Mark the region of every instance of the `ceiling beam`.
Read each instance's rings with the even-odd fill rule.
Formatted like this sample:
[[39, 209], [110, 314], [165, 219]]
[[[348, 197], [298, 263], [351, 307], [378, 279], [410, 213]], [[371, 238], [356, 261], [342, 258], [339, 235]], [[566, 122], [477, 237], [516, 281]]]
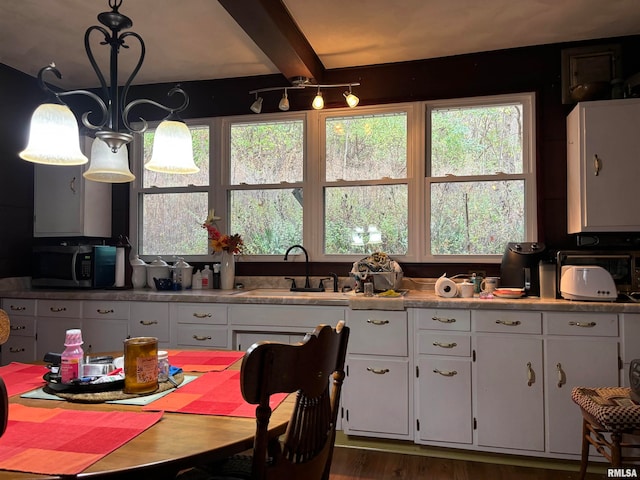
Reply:
[[321, 83], [323, 79], [325, 69], [319, 58], [292, 18], [285, 6], [281, 0], [219, 0], [219, 2], [239, 25], [268, 57], [285, 77], [289, 79], [298, 76], [303, 76]]

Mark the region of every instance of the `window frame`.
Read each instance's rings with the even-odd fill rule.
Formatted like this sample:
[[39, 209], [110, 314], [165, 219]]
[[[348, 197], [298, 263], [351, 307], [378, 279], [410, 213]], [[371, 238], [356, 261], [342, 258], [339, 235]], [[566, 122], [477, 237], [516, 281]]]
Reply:
[[522, 104], [523, 158], [523, 168], [521, 174], [503, 174], [464, 176], [455, 177], [455, 182], [497, 181], [504, 180], [523, 180], [525, 192], [524, 196], [525, 214], [524, 225], [525, 233], [523, 241], [537, 241], [537, 215], [536, 141], [535, 93], [531, 92], [516, 94], [509, 94], [431, 101], [424, 102], [425, 155], [424, 160], [425, 169], [423, 193], [424, 197], [424, 210], [423, 214], [424, 222], [424, 249], [420, 252], [424, 262], [451, 263], [467, 262], [498, 263], [502, 260], [503, 253], [492, 255], [431, 255], [431, 235], [427, 228], [431, 223], [431, 184], [436, 183], [453, 183], [450, 177], [429, 177], [431, 153], [431, 113], [434, 109], [447, 108], [476, 107], [518, 103]]

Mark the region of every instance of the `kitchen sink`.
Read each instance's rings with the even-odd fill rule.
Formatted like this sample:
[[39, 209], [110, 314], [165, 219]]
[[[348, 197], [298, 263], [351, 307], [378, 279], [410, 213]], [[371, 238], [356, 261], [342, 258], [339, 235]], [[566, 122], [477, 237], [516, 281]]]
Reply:
[[348, 293], [328, 291], [321, 292], [303, 291], [291, 291], [288, 289], [270, 289], [260, 288], [258, 289], [243, 291], [236, 294], [238, 296], [272, 297], [303, 297], [310, 298], [308, 297], [317, 298], [343, 298], [347, 296]]

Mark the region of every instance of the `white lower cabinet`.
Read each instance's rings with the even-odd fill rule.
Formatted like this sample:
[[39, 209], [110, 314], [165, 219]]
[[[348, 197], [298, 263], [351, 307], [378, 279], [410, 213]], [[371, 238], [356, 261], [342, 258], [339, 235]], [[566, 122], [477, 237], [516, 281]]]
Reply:
[[471, 357], [470, 310], [424, 309], [415, 309], [410, 312], [414, 315], [416, 330], [415, 340], [416, 366], [415, 372], [416, 416], [416, 439], [418, 443], [439, 444], [444, 443], [471, 444], [473, 440]]
[[1, 364], [6, 365], [12, 362], [32, 362], [36, 360], [43, 360], [36, 357], [36, 300], [26, 299], [2, 299], [2, 309], [6, 312], [9, 317], [10, 325], [10, 333], [7, 342], [1, 346]]
[[544, 314], [547, 334], [545, 341], [545, 370], [546, 411], [547, 451], [552, 453], [567, 454], [579, 454], [581, 446], [582, 418], [579, 408], [571, 399], [571, 389], [576, 386], [595, 387], [618, 386], [619, 362], [618, 318], [616, 313], [595, 314], [587, 313], [558, 313], [550, 312]]
[[83, 347], [85, 354], [92, 354], [108, 352], [123, 352], [123, 341], [128, 337], [129, 323], [129, 302], [123, 301], [83, 301], [83, 309], [82, 332], [84, 344]]
[[158, 338], [159, 346], [170, 347], [169, 302], [130, 302], [129, 335], [132, 337], [154, 337]]
[[474, 374], [476, 389], [476, 403], [477, 441], [478, 446], [534, 451], [544, 451], [544, 416], [542, 342], [542, 338], [527, 338], [516, 334], [510, 335], [497, 334], [476, 337], [476, 358]]
[[410, 380], [410, 362], [408, 340], [409, 323], [406, 311], [348, 310], [346, 323], [351, 328], [346, 363], [346, 374], [343, 391], [343, 429], [347, 434], [402, 439], [413, 439], [413, 431], [410, 427], [413, 418]]
[[79, 300], [37, 300], [37, 358], [42, 360], [45, 354], [49, 352], [61, 353], [65, 349], [64, 345], [66, 330], [71, 329], [82, 329], [82, 302]]
[[212, 349], [228, 349], [227, 305], [202, 303], [172, 303], [170, 306], [171, 328], [177, 330], [171, 334], [171, 339], [177, 339], [177, 347]]

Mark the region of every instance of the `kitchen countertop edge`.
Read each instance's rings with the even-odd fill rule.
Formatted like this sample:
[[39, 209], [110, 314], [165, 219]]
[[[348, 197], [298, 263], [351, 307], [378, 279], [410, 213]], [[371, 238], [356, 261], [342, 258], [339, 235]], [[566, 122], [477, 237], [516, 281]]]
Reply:
[[[62, 290], [40, 289], [21, 289], [0, 291], [1, 298], [47, 299], [52, 300], [94, 300], [123, 301], [167, 302], [246, 304], [258, 304], [324, 306], [349, 306], [350, 295], [328, 293], [326, 298], [287, 295], [285, 291], [282, 296], [262, 296], [254, 290], [251, 295], [241, 295], [246, 291], [238, 290], [223, 291], [219, 290], [153, 291], [146, 289], [118, 290], [114, 289], [96, 290]], [[494, 298], [488, 299], [478, 298], [440, 298], [430, 291], [411, 290], [403, 299], [405, 308], [449, 308], [458, 309], [539, 310], [632, 313], [640, 313], [640, 303], [595, 302], [573, 301], [562, 299], [542, 299], [535, 297], [526, 297], [515, 299]], [[372, 302], [372, 308], [377, 302], [394, 301], [375, 297]]]

